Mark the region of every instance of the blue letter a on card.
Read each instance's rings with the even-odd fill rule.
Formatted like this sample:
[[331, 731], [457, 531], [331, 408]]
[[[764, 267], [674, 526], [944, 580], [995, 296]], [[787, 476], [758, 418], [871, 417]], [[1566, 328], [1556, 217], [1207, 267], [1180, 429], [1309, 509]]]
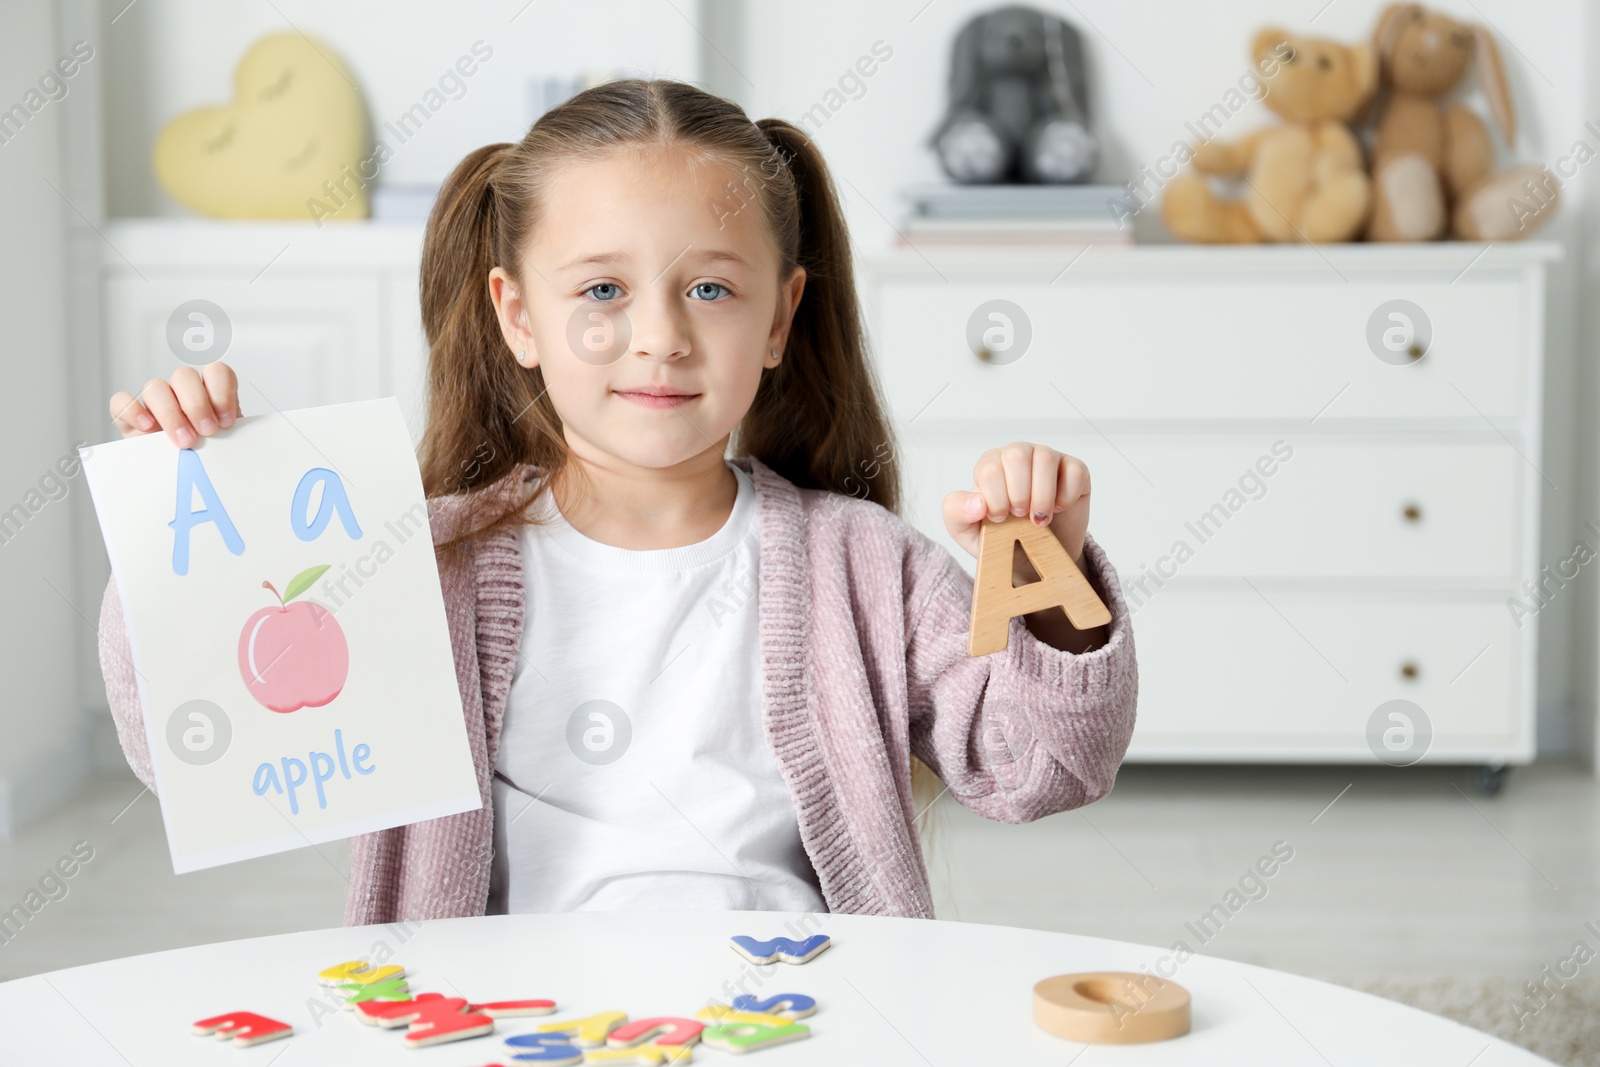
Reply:
[[[174, 529], [173, 568], [178, 575], [186, 575], [188, 570], [190, 532], [194, 527], [207, 522], [215, 523], [227, 549], [236, 556], [243, 553], [245, 546], [213, 487], [198, 455], [193, 449], [180, 449], [178, 455], [177, 486], [175, 518], [167, 524]], [[200, 511], [193, 510], [193, 494], [197, 489], [204, 505]]]
[[[291, 507], [290, 525], [299, 539], [308, 542], [319, 536], [328, 524], [333, 511], [337, 510], [346, 532], [354, 541], [363, 537], [341, 480], [334, 471], [320, 467], [309, 470], [303, 477], [296, 488]], [[308, 520], [306, 514], [312, 491], [319, 483], [323, 488], [316, 514]]]

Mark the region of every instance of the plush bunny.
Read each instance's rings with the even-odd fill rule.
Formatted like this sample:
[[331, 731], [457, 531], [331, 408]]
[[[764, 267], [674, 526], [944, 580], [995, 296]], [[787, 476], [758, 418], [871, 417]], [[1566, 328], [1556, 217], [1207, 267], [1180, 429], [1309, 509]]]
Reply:
[[1491, 34], [1481, 25], [1471, 27], [1414, 3], [1396, 3], [1384, 10], [1374, 35], [1388, 100], [1382, 103], [1371, 164], [1375, 206], [1366, 237], [1378, 241], [1426, 241], [1449, 235], [1468, 240], [1504, 240], [1528, 235], [1551, 215], [1558, 199], [1556, 185], [1541, 168], [1525, 164], [1494, 173], [1495, 151], [1483, 120], [1458, 102], [1445, 107], [1440, 99], [1459, 84], [1474, 57], [1478, 60], [1481, 84], [1497, 126], [1508, 147], [1515, 143], [1516, 123], [1499, 54]]
[[1081, 40], [1076, 30], [1059, 18], [1022, 5], [1012, 5], [974, 17], [961, 29], [953, 48], [947, 114], [925, 143], [935, 147], [944, 172], [959, 183], [1071, 183], [1089, 180], [1098, 156], [1098, 145], [1089, 130], [1087, 83]]
[[[1266, 88], [1263, 102], [1285, 122], [1256, 130], [1230, 144], [1210, 140], [1193, 150], [1194, 173], [1180, 174], [1170, 183], [1162, 202], [1162, 215], [1171, 233], [1186, 240], [1209, 243], [1334, 242], [1350, 240], [1361, 232], [1370, 209], [1370, 188], [1359, 143], [1346, 123], [1367, 103], [1377, 83], [1377, 59], [1370, 45], [1348, 46], [1329, 40], [1295, 36], [1271, 26], [1258, 32], [1249, 50]], [[1243, 201], [1218, 197], [1202, 175], [1246, 179]]]

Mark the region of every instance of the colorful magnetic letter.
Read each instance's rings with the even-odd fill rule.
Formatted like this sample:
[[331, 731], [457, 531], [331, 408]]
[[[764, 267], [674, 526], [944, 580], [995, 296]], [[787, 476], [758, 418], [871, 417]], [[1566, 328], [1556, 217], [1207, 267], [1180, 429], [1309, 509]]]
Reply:
[[537, 1028], [539, 1033], [558, 1033], [569, 1034], [572, 1044], [589, 1049], [603, 1047], [610, 1032], [625, 1022], [628, 1016], [623, 1012], [602, 1012], [581, 1019], [545, 1024]]
[[772, 1014], [794, 1019], [808, 1016], [816, 1012], [816, 1003], [814, 999], [805, 995], [792, 993], [781, 993], [760, 1000], [751, 994], [740, 994], [732, 1000], [732, 1009], [742, 1012]]
[[338, 987], [350, 994], [345, 1001], [344, 1007], [352, 1011], [358, 1003], [369, 1001], [401, 1001], [411, 999], [405, 978], [392, 978], [371, 982], [354, 982], [342, 984]]
[[766, 1026], [779, 1027], [786, 1025], [793, 1020], [780, 1015], [772, 1014], [739, 1012], [721, 1004], [712, 1004], [697, 1011], [697, 1018], [713, 1024], [736, 1023], [746, 1023]]
[[492, 1018], [515, 1017], [551, 1014], [557, 1009], [554, 1000], [542, 999], [519, 1000], [484, 1003], [474, 1003], [468, 1006], [469, 1011], [490, 1016]]
[[424, 993], [412, 1000], [397, 1002], [365, 1002], [356, 1006], [357, 1016], [364, 1022], [392, 1028], [402, 1026], [410, 1027], [404, 1039], [407, 1047], [417, 1048], [478, 1036], [493, 1031], [493, 1021], [489, 1016], [467, 1011], [468, 1002], [462, 998], [448, 997], [435, 993]]
[[289, 1036], [292, 1032], [292, 1026], [252, 1012], [237, 1011], [194, 1022], [192, 1032], [197, 1035], [215, 1034], [218, 1039], [226, 1040], [231, 1037], [235, 1046], [249, 1046]]
[[771, 1027], [753, 1023], [735, 1023], [723, 1024], [706, 1029], [701, 1036], [704, 1045], [734, 1053], [742, 1053], [809, 1037], [811, 1027], [798, 1023], [789, 1023], [781, 1027]]
[[[174, 572], [181, 576], [188, 573], [190, 531], [195, 527], [207, 522], [214, 523], [228, 550], [235, 556], [243, 554], [245, 545], [212, 484], [197, 453], [191, 448], [179, 449], [177, 475], [175, 517], [168, 525], [174, 529], [173, 562]], [[204, 506], [200, 511], [193, 510], [193, 494], [198, 490]]]
[[504, 1043], [515, 1052], [510, 1058], [513, 1062], [542, 1064], [546, 1067], [568, 1067], [582, 1063], [584, 1056], [583, 1050], [571, 1044], [566, 1034], [525, 1033], [506, 1038]]
[[782, 937], [761, 941], [741, 934], [730, 938], [733, 949], [754, 963], [765, 964], [780, 960], [794, 964], [805, 963], [826, 949], [831, 943], [829, 936], [817, 934], [798, 942], [791, 939]]
[[613, 1048], [623, 1048], [637, 1045], [649, 1040], [659, 1046], [681, 1046], [693, 1044], [697, 1040], [705, 1026], [700, 1022], [686, 1018], [672, 1017], [653, 1017], [630, 1022], [610, 1032], [606, 1043]]
[[404, 967], [392, 965], [370, 968], [365, 960], [356, 960], [341, 963], [319, 972], [318, 980], [321, 984], [329, 986], [341, 986], [348, 983], [361, 984], [370, 984], [404, 976], [405, 971]]

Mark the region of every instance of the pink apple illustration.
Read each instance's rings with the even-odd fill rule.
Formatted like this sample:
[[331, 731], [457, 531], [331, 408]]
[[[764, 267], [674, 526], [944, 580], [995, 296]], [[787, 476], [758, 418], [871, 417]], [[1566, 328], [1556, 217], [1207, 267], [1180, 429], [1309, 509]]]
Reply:
[[347, 640], [332, 614], [320, 604], [306, 599], [290, 604], [329, 568], [320, 564], [293, 577], [282, 596], [267, 580], [261, 584], [279, 598], [278, 605], [261, 608], [248, 619], [241, 634], [238, 648], [239, 668], [252, 697], [271, 711], [282, 713], [326, 705], [340, 693], [348, 675], [349, 660]]

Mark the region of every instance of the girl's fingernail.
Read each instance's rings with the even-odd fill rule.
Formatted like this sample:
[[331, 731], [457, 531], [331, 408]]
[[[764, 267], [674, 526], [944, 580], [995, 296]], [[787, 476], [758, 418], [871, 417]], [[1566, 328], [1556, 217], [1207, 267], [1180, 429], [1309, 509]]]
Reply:
[[219, 421], [222, 427], [226, 428], [232, 425], [234, 421], [234, 415], [230, 412], [224, 412], [219, 417]]
[[209, 434], [214, 432], [216, 428], [216, 424], [211, 418], [205, 418], [201, 420], [198, 429], [203, 434]]
[[1019, 507], [1012, 507], [1011, 512], [1012, 516], [1020, 517], [1026, 514], [1026, 509]]
[[1033, 515], [1034, 522], [1039, 525], [1044, 525], [1048, 523], [1051, 517], [1044, 512], [1035, 512]]
[[176, 437], [180, 446], [185, 447], [191, 443], [193, 438], [191, 431], [187, 428], [181, 428], [176, 431]]
[[140, 428], [147, 431], [154, 428], [154, 421], [150, 415], [142, 413], [137, 418], [137, 423]]

